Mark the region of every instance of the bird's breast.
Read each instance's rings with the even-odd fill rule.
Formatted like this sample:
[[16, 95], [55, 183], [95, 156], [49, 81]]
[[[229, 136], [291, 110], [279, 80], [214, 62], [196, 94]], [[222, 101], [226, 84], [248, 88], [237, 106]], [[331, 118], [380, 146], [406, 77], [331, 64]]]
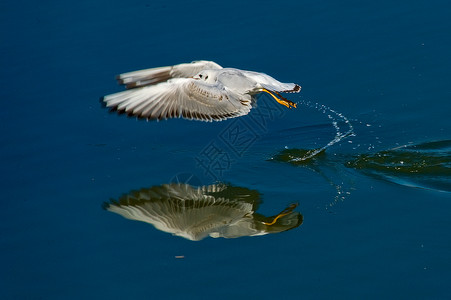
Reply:
[[189, 95], [190, 97], [198, 99], [199, 97], [204, 98], [212, 99], [216, 99], [219, 101], [226, 99], [230, 99], [229, 98], [226, 94], [221, 93], [218, 91], [217, 93], [212, 91], [205, 88], [200, 85], [196, 84], [196, 82], [190, 82], [188, 86]]

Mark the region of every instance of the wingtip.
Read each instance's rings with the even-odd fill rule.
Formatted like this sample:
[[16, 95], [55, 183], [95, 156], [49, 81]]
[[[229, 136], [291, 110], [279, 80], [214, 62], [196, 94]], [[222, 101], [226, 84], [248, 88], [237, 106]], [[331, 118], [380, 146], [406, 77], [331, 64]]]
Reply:
[[124, 84], [124, 80], [121, 75], [116, 75], [116, 76], [115, 78], [119, 85], [123, 85]]
[[289, 90], [282, 91], [282, 92], [287, 93], [299, 93], [301, 90], [301, 86], [297, 84], [294, 84], [294, 88], [293, 88]]
[[108, 106], [107, 99], [106, 101], [107, 96], [102, 96], [104, 97], [100, 97], [99, 100], [100, 103], [102, 108], [104, 108], [108, 109], [108, 112], [112, 114], [119, 114], [117, 115], [123, 114], [126, 112], [122, 110], [120, 110], [116, 107], [118, 106]]
[[106, 105], [105, 96], [101, 96], [100, 98], [99, 96], [99, 102], [103, 108], [104, 108], [108, 107]]
[[103, 202], [101, 206], [103, 210], [108, 210], [110, 206], [110, 203], [106, 202]]

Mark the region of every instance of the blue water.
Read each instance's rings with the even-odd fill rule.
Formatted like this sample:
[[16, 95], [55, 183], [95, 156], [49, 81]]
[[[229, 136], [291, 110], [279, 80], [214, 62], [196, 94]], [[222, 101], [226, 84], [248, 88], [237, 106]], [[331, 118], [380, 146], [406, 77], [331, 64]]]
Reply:
[[[0, 4], [0, 91], [2, 190], [0, 217], [0, 298], [5, 299], [203, 299], [259, 298], [350, 299], [447, 299], [451, 298], [451, 235], [450, 153], [451, 73], [451, 5], [446, 1], [223, 1], [81, 1], [75, 3], [52, 1], [7, 1]], [[215, 123], [175, 120], [148, 122], [108, 113], [98, 102], [99, 97], [122, 90], [115, 82], [114, 75], [124, 72], [197, 60], [213, 60], [224, 66], [264, 72], [284, 82], [296, 82], [304, 87], [299, 95], [284, 95], [295, 102], [310, 103], [288, 111], [268, 97], [260, 97], [257, 108], [246, 117]], [[304, 219], [299, 227], [280, 233], [232, 239], [208, 238], [195, 242], [163, 232], [144, 222], [132, 221], [104, 209], [105, 203], [137, 190], [189, 179], [192, 185], [203, 186], [221, 182], [260, 192], [263, 202], [256, 213], [271, 217], [295, 202]], [[413, 177], [397, 169], [379, 170], [370, 163], [357, 167], [348, 164], [365, 154], [372, 159], [380, 153], [398, 154], [393, 149], [410, 145], [432, 145], [433, 152], [424, 156], [425, 166], [439, 165], [440, 173], [418, 171]], [[348, 124], [329, 111], [315, 109], [315, 103], [331, 108], [351, 121], [354, 135], [344, 138], [302, 165], [276, 158], [284, 151], [318, 149], [348, 130]], [[237, 144], [230, 134], [244, 128], [244, 139]], [[221, 149], [221, 160], [208, 161], [213, 149]], [[392, 166], [389, 159], [382, 162], [382, 168]], [[265, 103], [276, 109], [270, 115]]]

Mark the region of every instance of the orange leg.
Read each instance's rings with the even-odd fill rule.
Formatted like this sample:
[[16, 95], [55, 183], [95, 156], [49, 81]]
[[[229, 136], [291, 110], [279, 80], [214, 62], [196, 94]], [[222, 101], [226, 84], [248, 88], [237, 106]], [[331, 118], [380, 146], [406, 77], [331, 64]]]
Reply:
[[[273, 92], [278, 95], [276, 96], [270, 91], [266, 89], [262, 89], [262, 91], [267, 93], [271, 95], [278, 103], [283, 105], [287, 107], [288, 108], [292, 108], [292, 107], [296, 108], [296, 103], [293, 102], [285, 98], [278, 93], [279, 92], [273, 91]], [[276, 97], [279, 96], [280, 98]]]
[[280, 213], [274, 218], [272, 222], [262, 222], [263, 224], [268, 225], [272, 225], [276, 223], [278, 219], [291, 213], [297, 206], [297, 204], [291, 204], [291, 205]]

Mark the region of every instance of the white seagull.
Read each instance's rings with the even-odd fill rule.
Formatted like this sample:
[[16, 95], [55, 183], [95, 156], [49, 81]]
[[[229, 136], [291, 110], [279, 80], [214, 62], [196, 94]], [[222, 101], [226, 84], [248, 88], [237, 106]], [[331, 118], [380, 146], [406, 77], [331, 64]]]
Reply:
[[195, 62], [141, 70], [122, 74], [116, 77], [119, 83], [125, 85], [127, 90], [106, 96], [102, 98], [103, 103], [113, 111], [149, 120], [158, 120], [172, 118], [181, 118], [208, 121], [219, 121], [248, 114], [250, 110], [256, 102], [256, 95], [262, 92], [268, 93], [279, 103], [289, 108], [296, 107], [295, 103], [281, 96], [280, 92], [289, 93], [299, 92], [302, 87], [293, 83], [281, 83], [267, 74], [230, 68], [224, 68], [212, 61], [193, 61]]
[[118, 214], [128, 219], [145, 222], [152, 225], [159, 230], [194, 241], [199, 241], [209, 236], [215, 238], [236, 238], [246, 236], [258, 236], [286, 231], [300, 226], [303, 221], [303, 215], [294, 210], [298, 204], [293, 204], [274, 216], [268, 217], [255, 212], [261, 202], [259, 192], [240, 187], [236, 187], [220, 183], [207, 186], [196, 187], [186, 184], [171, 183], [131, 192], [123, 196], [116, 201], [111, 201], [103, 204], [104, 209]]

